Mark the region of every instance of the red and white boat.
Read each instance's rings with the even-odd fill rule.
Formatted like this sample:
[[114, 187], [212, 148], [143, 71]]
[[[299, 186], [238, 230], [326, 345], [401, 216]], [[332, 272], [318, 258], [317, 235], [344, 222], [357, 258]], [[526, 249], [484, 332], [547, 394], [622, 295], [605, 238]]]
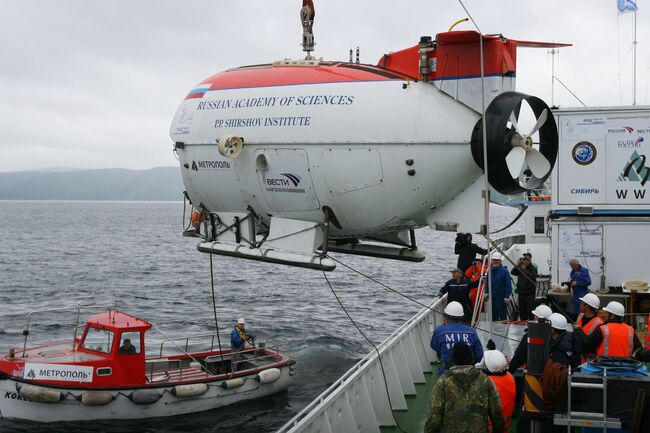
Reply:
[[[147, 354], [145, 343], [145, 333], [156, 326], [144, 320], [114, 309], [90, 315], [80, 338], [75, 334], [73, 340], [27, 348], [31, 312], [28, 318], [24, 344], [21, 350], [12, 349], [0, 358], [0, 418], [23, 419], [41, 422], [118, 419], [133, 419], [168, 416], [204, 411], [246, 400], [270, 395], [287, 389], [294, 372], [295, 361], [270, 347], [246, 348], [239, 352], [215, 347], [217, 334], [190, 335], [172, 339], [164, 338], [154, 356]], [[206, 350], [192, 353], [187, 352], [190, 342], [205, 340]], [[176, 350], [175, 354], [163, 355], [173, 346]]]

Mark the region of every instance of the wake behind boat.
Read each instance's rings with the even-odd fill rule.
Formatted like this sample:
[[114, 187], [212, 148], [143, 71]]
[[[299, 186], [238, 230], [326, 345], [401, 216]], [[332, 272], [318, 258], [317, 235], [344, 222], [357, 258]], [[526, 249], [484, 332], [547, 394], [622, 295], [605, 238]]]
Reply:
[[[0, 359], [0, 413], [2, 418], [24, 419], [41, 422], [148, 418], [178, 415], [204, 411], [246, 400], [270, 395], [287, 389], [294, 372], [294, 360], [279, 353], [277, 347], [259, 346], [239, 351], [216, 347], [217, 334], [212, 333], [164, 339], [154, 356], [146, 353], [145, 336], [148, 331], [157, 328], [151, 323], [112, 308], [90, 316], [79, 339], [76, 335], [78, 325], [72, 340], [27, 348], [30, 320], [35, 311], [28, 316], [23, 350], [12, 349]], [[205, 341], [207, 350], [188, 352], [189, 341]], [[175, 347], [177, 352], [168, 354], [170, 347]], [[184, 341], [184, 348], [175, 342]]]

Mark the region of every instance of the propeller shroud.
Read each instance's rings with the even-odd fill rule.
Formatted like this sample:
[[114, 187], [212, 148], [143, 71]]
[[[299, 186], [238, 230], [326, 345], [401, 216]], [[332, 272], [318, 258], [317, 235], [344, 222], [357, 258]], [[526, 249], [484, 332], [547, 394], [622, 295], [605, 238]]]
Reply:
[[[486, 110], [486, 133], [488, 157], [488, 181], [494, 189], [503, 194], [515, 194], [540, 188], [551, 174], [558, 153], [558, 133], [553, 114], [545, 102], [536, 97], [512, 91], [499, 94], [489, 105]], [[472, 155], [477, 165], [483, 170], [482, 120], [478, 120], [473, 130], [471, 140]], [[536, 123], [531, 131], [521, 131], [517, 122], [523, 100], [527, 103], [535, 117]], [[532, 175], [524, 183], [520, 175], [526, 164]], [[539, 141], [533, 142], [534, 133], [538, 133]], [[534, 148], [533, 144], [538, 144], [539, 149]]]

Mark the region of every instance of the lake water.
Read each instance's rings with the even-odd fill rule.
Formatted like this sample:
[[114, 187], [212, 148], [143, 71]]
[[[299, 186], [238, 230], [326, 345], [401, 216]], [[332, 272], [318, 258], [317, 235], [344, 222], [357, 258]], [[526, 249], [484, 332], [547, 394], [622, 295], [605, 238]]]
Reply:
[[[154, 323], [169, 335], [209, 332], [215, 329], [211, 302], [209, 256], [196, 250], [197, 239], [182, 238], [182, 203], [136, 202], [38, 202], [0, 201], [0, 353], [6, 353], [9, 347], [20, 346], [27, 313], [33, 310], [89, 304], [112, 305]], [[280, 427], [372, 349], [348, 321], [319, 271], [213, 256], [218, 314], [222, 332], [229, 332], [237, 317], [245, 317], [249, 328], [261, 339], [295, 358], [297, 375], [286, 393], [193, 415], [131, 422], [42, 425], [24, 422], [0, 421], [1, 432], [75, 431], [166, 432], [270, 432]], [[339, 260], [424, 303], [428, 302], [448, 278], [457, 258], [453, 253], [454, 234], [420, 229], [417, 233], [418, 248], [427, 254], [425, 262], [415, 263], [333, 254]], [[371, 340], [378, 344], [421, 307], [340, 266], [328, 276], [351, 315]], [[30, 343], [71, 339], [74, 314], [48, 313], [36, 316], [30, 329]], [[505, 225], [517, 214], [516, 210], [493, 207], [492, 218], [493, 230]], [[508, 233], [517, 233], [522, 227], [519, 221]]]

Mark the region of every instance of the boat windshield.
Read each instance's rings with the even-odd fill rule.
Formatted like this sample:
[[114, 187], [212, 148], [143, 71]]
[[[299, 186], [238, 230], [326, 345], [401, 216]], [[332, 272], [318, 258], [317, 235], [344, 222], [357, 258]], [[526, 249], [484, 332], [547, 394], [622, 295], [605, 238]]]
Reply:
[[105, 353], [110, 353], [112, 347], [114, 335], [113, 331], [106, 330], [92, 327], [89, 327], [86, 336], [82, 345], [82, 348], [94, 351]]

